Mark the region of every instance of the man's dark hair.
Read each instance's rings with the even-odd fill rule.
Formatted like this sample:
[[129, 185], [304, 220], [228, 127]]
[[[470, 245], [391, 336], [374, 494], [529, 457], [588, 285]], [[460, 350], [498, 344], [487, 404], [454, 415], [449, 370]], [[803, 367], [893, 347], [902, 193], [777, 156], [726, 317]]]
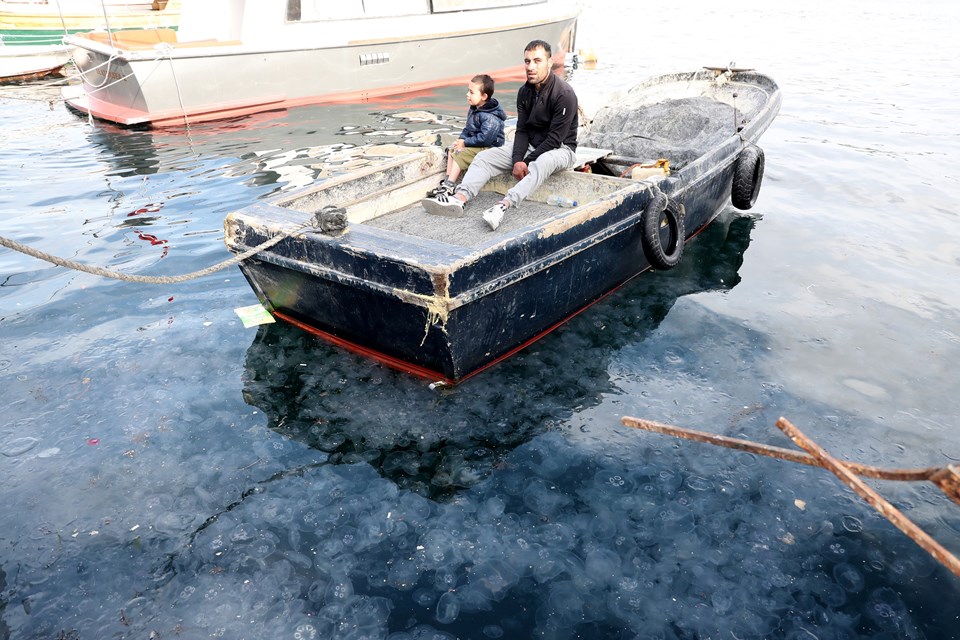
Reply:
[[495, 85], [493, 78], [486, 74], [478, 74], [473, 77], [470, 82], [472, 83], [481, 85], [481, 92], [487, 95], [488, 99], [492, 97], [494, 93]]
[[527, 44], [524, 50], [525, 53], [533, 50], [537, 48], [543, 48], [548, 58], [552, 56], [552, 52], [551, 45], [545, 41], [541, 40], [534, 40]]

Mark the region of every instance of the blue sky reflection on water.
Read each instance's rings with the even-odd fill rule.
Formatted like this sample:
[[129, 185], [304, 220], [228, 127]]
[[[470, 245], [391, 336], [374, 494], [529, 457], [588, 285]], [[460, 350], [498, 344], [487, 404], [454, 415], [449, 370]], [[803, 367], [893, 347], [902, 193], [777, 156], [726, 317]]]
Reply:
[[[733, 62], [772, 74], [785, 92], [782, 113], [761, 141], [768, 164], [757, 207], [745, 214], [731, 210], [691, 244], [680, 268], [644, 275], [529, 349], [459, 388], [440, 390], [331, 347], [281, 323], [245, 330], [232, 310], [256, 301], [239, 271], [227, 270], [184, 285], [147, 287], [72, 273], [5, 250], [0, 253], [0, 394], [7, 408], [0, 435], [4, 515], [0, 520], [0, 638], [392, 638], [692, 638], [697, 637], [952, 638], [960, 624], [960, 582], [825, 472], [625, 429], [618, 418], [633, 415], [789, 447], [773, 423], [784, 414], [839, 457], [886, 466], [942, 466], [960, 460], [953, 364], [960, 355], [956, 207], [957, 107], [946, 92], [959, 64], [948, 52], [958, 9], [945, 2], [813, 2], [796, 9], [749, 2], [736, 10], [700, 0], [654, 14], [635, 3], [613, 2], [585, 10], [579, 44], [597, 51], [599, 65], [571, 73], [586, 106], [648, 74]], [[413, 140], [405, 132], [455, 130], [466, 106], [457, 87], [377, 104], [305, 108], [183, 130], [151, 132], [90, 125], [61, 106], [19, 99], [56, 92], [4, 88], [0, 94], [0, 234], [91, 264], [155, 275], [187, 273], [223, 259], [222, 218], [255, 199], [362, 161], [356, 145]], [[960, 513], [930, 483], [873, 483], [954, 553], [960, 553]], [[446, 121], [413, 123], [394, 114], [419, 110], [440, 112]], [[626, 24], [643, 26], [644, 43], [619, 31]], [[509, 105], [516, 84], [500, 90]]]

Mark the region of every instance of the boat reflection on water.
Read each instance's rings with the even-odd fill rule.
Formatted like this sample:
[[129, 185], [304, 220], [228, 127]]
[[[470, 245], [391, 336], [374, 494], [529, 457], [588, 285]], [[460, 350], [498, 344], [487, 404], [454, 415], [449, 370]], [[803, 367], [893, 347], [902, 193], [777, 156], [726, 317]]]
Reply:
[[219, 172], [233, 176], [250, 176], [252, 186], [304, 186], [333, 173], [352, 168], [354, 161], [375, 145], [398, 144], [412, 148], [437, 145], [437, 133], [455, 134], [463, 127], [462, 88], [434, 89], [364, 104], [341, 104], [303, 107], [259, 113], [246, 117], [176, 128], [154, 129], [143, 127], [124, 127], [99, 121], [89, 129], [88, 138], [113, 175], [124, 177], [142, 176], [179, 171], [195, 171], [198, 166], [209, 168], [206, 174]]
[[[6, 601], [4, 600], [0, 600], [0, 638], [10, 638], [10, 631], [8, 626], [4, 620], [4, 613]], [[6, 593], [7, 591], [6, 575], [1, 565], [0, 567], [0, 593]]]
[[324, 108], [301, 108], [292, 112], [278, 111], [257, 114], [245, 118], [198, 125], [186, 128], [155, 130], [144, 127], [125, 127], [99, 121], [90, 129], [89, 140], [116, 175], [127, 177], [153, 174], [184, 169], [201, 164], [222, 165], [224, 161], [237, 166], [251, 166], [250, 159], [288, 154], [291, 143], [302, 145], [312, 138], [326, 141], [338, 140], [339, 118], [362, 119], [370, 109], [333, 106]]
[[247, 403], [267, 413], [270, 429], [329, 454], [330, 464], [366, 461], [398, 486], [441, 501], [483, 480], [511, 450], [534, 436], [557, 427], [574, 413], [599, 404], [604, 395], [620, 393], [608, 366], [619, 350], [645, 340], [660, 324], [679, 297], [695, 293], [730, 289], [741, 280], [738, 274], [755, 220], [728, 209], [689, 246], [687, 255], [677, 268], [668, 272], [648, 272], [532, 346], [458, 387], [432, 388], [421, 380], [337, 349], [285, 323], [262, 325], [246, 355], [243, 394]]

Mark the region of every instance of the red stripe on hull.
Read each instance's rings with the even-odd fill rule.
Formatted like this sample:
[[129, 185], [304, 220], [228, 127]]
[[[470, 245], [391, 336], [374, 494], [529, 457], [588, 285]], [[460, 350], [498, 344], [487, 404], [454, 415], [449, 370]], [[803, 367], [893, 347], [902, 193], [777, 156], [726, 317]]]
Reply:
[[618, 290], [642, 272], [640, 272], [609, 291], [590, 303], [582, 307], [536, 335], [486, 364], [457, 379], [452, 379], [434, 370], [407, 362], [374, 349], [362, 346], [305, 323], [279, 311], [272, 311], [273, 315], [332, 344], [354, 353], [381, 363], [393, 369], [414, 375], [433, 382], [440, 381], [449, 385], [453, 385], [462, 383], [519, 352], [553, 331]]

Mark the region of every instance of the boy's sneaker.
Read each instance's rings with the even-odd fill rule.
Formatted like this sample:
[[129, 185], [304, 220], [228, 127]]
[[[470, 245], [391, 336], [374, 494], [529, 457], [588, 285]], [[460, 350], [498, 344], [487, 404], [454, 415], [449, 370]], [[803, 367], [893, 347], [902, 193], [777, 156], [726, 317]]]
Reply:
[[508, 206], [501, 202], [494, 205], [483, 212], [482, 217], [488, 224], [492, 230], [496, 230], [499, 226], [502, 220], [507, 207]]
[[445, 195], [452, 196], [455, 190], [455, 184], [449, 180], [443, 179], [438, 186], [431, 190], [426, 194], [428, 198], [433, 198], [442, 194]]
[[427, 213], [434, 215], [449, 217], [462, 217], [464, 214], [464, 202], [452, 195], [440, 194], [439, 195], [421, 200], [421, 205]]

